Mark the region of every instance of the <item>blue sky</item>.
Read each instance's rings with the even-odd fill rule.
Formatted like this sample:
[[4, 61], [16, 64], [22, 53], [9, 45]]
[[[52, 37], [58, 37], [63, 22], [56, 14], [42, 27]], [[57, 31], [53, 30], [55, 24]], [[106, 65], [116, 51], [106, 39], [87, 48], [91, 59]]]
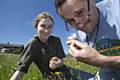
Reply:
[[67, 38], [71, 33], [66, 31], [65, 26], [63, 21], [57, 14], [55, 10], [54, 4], [54, 0], [0, 0], [0, 43], [5, 43], [10, 42], [12, 44], [22, 44], [26, 45], [29, 40], [36, 34], [36, 32], [32, 25], [32, 23], [35, 17], [41, 12], [46, 11], [53, 15], [54, 19], [55, 19], [55, 23], [54, 27], [53, 32], [52, 34], [61, 38], [62, 44], [65, 51], [66, 53], [67, 51], [67, 47], [65, 43]]

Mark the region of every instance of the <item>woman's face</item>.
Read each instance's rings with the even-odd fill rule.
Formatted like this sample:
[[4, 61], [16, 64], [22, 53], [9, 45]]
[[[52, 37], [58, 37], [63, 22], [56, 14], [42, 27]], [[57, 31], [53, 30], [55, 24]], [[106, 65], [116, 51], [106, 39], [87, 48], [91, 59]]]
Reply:
[[[75, 29], [81, 30], [87, 33], [91, 32], [93, 29], [96, 23], [96, 16], [94, 12], [94, 7], [93, 9], [94, 5], [92, 8], [90, 4], [90, 6], [88, 6], [88, 1], [86, 0], [68, 0], [59, 8], [58, 9], [59, 14], [65, 19], [66, 23], [67, 22], [71, 25], [73, 26], [71, 27], [77, 28]], [[90, 12], [88, 8], [88, 7], [90, 7]], [[94, 0], [89, 0], [92, 1]]]
[[40, 20], [37, 27], [37, 31], [38, 35], [40, 38], [41, 39], [44, 41], [46, 41], [49, 37], [52, 31], [53, 27], [53, 23], [51, 19], [49, 18], [44, 18]]

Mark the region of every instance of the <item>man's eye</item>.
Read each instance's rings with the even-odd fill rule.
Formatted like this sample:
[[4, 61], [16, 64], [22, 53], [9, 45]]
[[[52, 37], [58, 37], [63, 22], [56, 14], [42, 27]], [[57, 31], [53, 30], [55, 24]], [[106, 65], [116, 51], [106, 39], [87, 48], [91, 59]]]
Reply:
[[79, 17], [83, 16], [83, 12], [80, 12], [76, 13], [76, 16]]
[[76, 17], [81, 17], [85, 15], [83, 10], [79, 11], [76, 11], [75, 14]]

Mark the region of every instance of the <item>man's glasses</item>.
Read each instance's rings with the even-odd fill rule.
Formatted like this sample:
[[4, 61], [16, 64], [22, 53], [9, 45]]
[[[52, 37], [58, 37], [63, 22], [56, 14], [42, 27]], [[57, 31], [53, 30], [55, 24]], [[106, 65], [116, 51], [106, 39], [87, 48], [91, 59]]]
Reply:
[[[79, 11], [79, 10], [75, 12], [75, 17], [78, 17], [79, 19], [79, 23], [83, 23], [85, 19], [85, 18], [90, 16], [90, 12], [89, 14], [90, 10], [90, 7], [89, 0], [87, 0], [88, 2], [88, 11], [87, 12], [83, 10], [81, 11]], [[69, 19], [65, 20], [66, 31], [67, 30], [68, 32], [72, 27], [77, 25], [76, 21], [73, 19]]]
[[70, 30], [73, 26], [77, 26], [81, 24], [82, 25], [83, 25], [89, 20], [90, 16], [89, 12], [87, 12], [87, 13], [81, 16], [75, 16], [79, 18], [78, 22], [77, 22], [73, 19], [66, 20], [65, 23], [67, 31], [69, 31], [69, 28]]

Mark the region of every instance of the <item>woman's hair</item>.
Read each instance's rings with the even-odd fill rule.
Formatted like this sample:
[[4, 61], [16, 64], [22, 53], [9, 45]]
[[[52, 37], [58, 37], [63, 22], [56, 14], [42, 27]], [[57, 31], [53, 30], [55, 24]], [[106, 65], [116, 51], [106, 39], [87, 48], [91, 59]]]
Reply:
[[37, 28], [38, 24], [42, 18], [43, 19], [50, 18], [52, 21], [54, 25], [54, 20], [52, 16], [47, 12], [43, 12], [39, 14], [38, 15], [35, 19], [33, 23], [34, 27]]

